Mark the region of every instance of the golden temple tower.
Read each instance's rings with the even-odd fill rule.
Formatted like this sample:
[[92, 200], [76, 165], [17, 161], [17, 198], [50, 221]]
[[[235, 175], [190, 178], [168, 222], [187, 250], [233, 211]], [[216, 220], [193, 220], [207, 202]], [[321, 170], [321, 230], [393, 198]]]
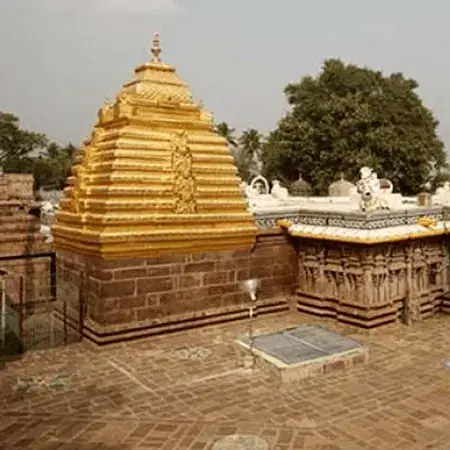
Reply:
[[150, 257], [177, 252], [213, 251], [251, 248], [255, 241], [257, 228], [240, 189], [240, 180], [226, 139], [215, 133], [212, 115], [200, 105], [194, 102], [189, 86], [177, 76], [175, 68], [162, 62], [159, 37], [156, 33], [153, 40], [152, 61], [135, 68], [135, 79], [124, 85], [113, 103], [106, 102], [98, 113], [98, 120], [91, 137], [84, 142], [84, 147], [76, 161], [53, 230], [56, 248], [108, 259], [136, 257]]

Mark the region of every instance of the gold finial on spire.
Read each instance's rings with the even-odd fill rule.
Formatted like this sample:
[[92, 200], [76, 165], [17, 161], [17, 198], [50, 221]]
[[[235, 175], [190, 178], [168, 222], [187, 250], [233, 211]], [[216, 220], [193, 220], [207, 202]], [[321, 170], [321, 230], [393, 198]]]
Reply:
[[158, 32], [155, 32], [153, 36], [153, 41], [152, 45], [151, 52], [153, 56], [152, 59], [152, 63], [160, 63], [161, 61], [160, 56], [161, 52], [160, 41], [160, 36]]

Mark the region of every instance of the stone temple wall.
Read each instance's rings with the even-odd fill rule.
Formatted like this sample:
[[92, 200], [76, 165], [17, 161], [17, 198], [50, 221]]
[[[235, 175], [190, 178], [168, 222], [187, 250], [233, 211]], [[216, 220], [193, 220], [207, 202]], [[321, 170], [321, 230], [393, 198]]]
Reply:
[[449, 285], [450, 281], [448, 244], [445, 237], [440, 236], [380, 245], [362, 245], [294, 238], [273, 230], [260, 233], [253, 251], [201, 253], [146, 259], [106, 261], [63, 251], [58, 251], [58, 293], [66, 298], [73, 296], [72, 303], [77, 306], [81, 295], [84, 300], [86, 336], [98, 343], [102, 344], [248, 317], [249, 298], [240, 287], [241, 280], [256, 278], [261, 280], [256, 314], [282, 311], [290, 308], [310, 314], [328, 317], [359, 327], [372, 328], [394, 322], [414, 323], [440, 311], [450, 313]]
[[370, 328], [397, 321], [412, 323], [449, 307], [445, 295], [449, 289], [449, 260], [446, 238], [442, 237], [402, 241], [396, 243], [365, 246], [302, 239], [298, 239], [298, 270], [296, 295], [298, 311], [336, 318], [337, 320], [359, 326]]
[[0, 175], [0, 266], [6, 285], [6, 290], [10, 298], [16, 303], [19, 299], [22, 278], [23, 301], [34, 301], [38, 298], [47, 297], [50, 289], [50, 267], [51, 261], [49, 257], [37, 258], [26, 258], [29, 256], [53, 251], [51, 245], [45, 243], [45, 238], [40, 232], [40, 218], [30, 212], [38, 207], [34, 199], [33, 185], [34, 180], [32, 175], [24, 174], [1, 174]]
[[170, 331], [224, 321], [248, 317], [249, 297], [241, 290], [240, 281], [256, 277], [261, 281], [256, 314], [287, 310], [289, 300], [294, 291], [297, 260], [294, 247], [288, 238], [282, 234], [260, 234], [252, 251], [229, 251], [168, 256], [159, 258], [107, 261], [86, 257], [63, 251], [58, 251], [58, 290], [70, 296], [71, 286], [80, 285], [84, 279], [85, 293], [85, 327], [87, 336], [100, 344], [129, 338]]
[[34, 194], [33, 189], [34, 187], [34, 179], [33, 175], [27, 174], [20, 174], [0, 173], [0, 200], [34, 200]]

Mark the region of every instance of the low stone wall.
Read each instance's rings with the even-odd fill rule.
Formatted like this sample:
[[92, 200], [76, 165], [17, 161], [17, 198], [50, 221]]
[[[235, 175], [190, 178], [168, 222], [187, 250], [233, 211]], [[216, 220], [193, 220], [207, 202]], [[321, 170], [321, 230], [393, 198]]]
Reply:
[[34, 200], [34, 195], [33, 191], [34, 183], [34, 178], [32, 174], [0, 173], [0, 199], [5, 200]]
[[[38, 218], [28, 212], [33, 202], [26, 200], [0, 200], [0, 270], [4, 273], [7, 295], [14, 303], [19, 301], [22, 280], [22, 302], [34, 302], [45, 296], [49, 296], [51, 280], [50, 273], [50, 257], [44, 257], [34, 258], [33, 255], [53, 252], [52, 246], [45, 242], [45, 238], [40, 232], [40, 223]], [[15, 196], [20, 195], [26, 197], [27, 193], [22, 185], [24, 190], [21, 194], [12, 192]], [[29, 187], [29, 180], [27, 175], [24, 185]], [[31, 176], [31, 188], [33, 179]], [[2, 179], [0, 175], [0, 183]]]
[[447, 244], [442, 237], [412, 240], [380, 245], [352, 245], [333, 242], [298, 239], [298, 273], [296, 294], [298, 310], [322, 316], [333, 317], [340, 321], [359, 326], [370, 328], [400, 320], [409, 323], [420, 320], [448, 306], [449, 302], [443, 299], [449, 288], [449, 265]]
[[288, 308], [288, 301], [294, 289], [297, 262], [295, 250], [290, 238], [280, 233], [260, 234], [252, 251], [200, 253], [157, 258], [111, 261], [85, 257], [68, 252], [58, 252], [58, 292], [67, 292], [64, 286], [75, 285], [85, 279], [85, 328], [87, 336], [99, 344], [223, 321], [248, 317], [248, 295], [241, 291], [240, 282], [250, 278], [258, 278], [261, 282], [258, 298], [257, 313], [275, 312]]
[[15, 304], [21, 301], [27, 305], [31, 304], [46, 303], [49, 301], [56, 289], [52, 284], [51, 265], [51, 256], [33, 257], [24, 254], [22, 258], [13, 260], [0, 260], [0, 270], [7, 273], [3, 277], [7, 294], [10, 300]]

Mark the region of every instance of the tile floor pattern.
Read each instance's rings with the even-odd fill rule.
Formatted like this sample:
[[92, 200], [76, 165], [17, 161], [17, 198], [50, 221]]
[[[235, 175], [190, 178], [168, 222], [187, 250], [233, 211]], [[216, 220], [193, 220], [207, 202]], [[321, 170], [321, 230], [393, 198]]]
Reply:
[[[107, 450], [181, 449], [190, 450], [232, 448], [221, 443], [230, 442], [229, 435], [245, 435], [238, 450], [257, 450], [256, 445], [249, 444], [251, 435], [258, 446], [276, 450], [299, 449], [334, 450], [393, 449], [450, 449], [450, 368], [445, 368], [445, 359], [450, 360], [450, 316], [441, 315], [409, 328], [399, 325], [369, 334], [346, 329], [346, 334], [370, 347], [370, 363], [347, 373], [337, 373], [288, 385], [280, 383], [275, 374], [264, 367], [246, 369], [234, 340], [248, 328], [244, 322], [218, 326], [99, 349], [85, 343], [27, 354], [20, 360], [8, 363], [0, 372], [0, 448], [6, 450], [20, 449]], [[255, 329], [259, 332], [269, 332], [305, 323], [326, 323], [329, 328], [343, 331], [342, 327], [295, 313], [255, 319]]]

